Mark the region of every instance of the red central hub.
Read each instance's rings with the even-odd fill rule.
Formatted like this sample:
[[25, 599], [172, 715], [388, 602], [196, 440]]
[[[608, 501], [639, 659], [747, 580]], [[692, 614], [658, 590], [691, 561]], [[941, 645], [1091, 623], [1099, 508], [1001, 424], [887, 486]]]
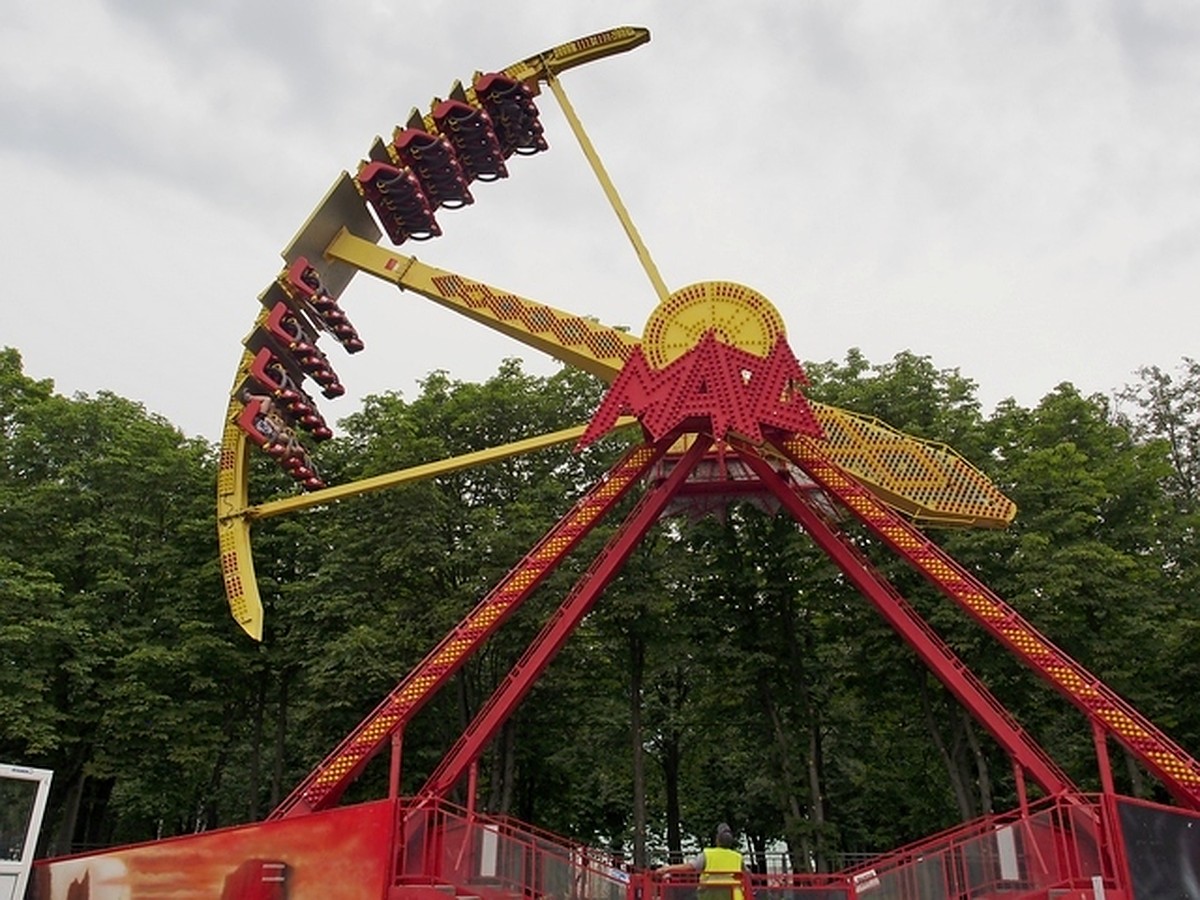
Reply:
[[578, 446], [585, 447], [613, 428], [620, 415], [635, 415], [654, 440], [685, 424], [697, 419], [699, 428], [719, 440], [732, 432], [758, 443], [763, 439], [763, 427], [820, 438], [824, 434], [800, 388], [808, 383], [804, 370], [781, 335], [765, 358], [720, 342], [713, 331], [708, 331], [695, 346], [663, 368], [652, 369], [639, 346], [633, 352], [597, 410]]

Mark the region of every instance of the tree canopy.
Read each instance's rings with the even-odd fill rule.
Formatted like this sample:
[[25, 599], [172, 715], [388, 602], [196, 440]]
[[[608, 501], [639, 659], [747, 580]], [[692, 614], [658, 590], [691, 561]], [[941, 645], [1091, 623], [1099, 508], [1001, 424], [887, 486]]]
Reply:
[[[56, 771], [46, 848], [58, 852], [182, 833], [260, 818], [386, 694], [617, 457], [623, 440], [612, 436], [580, 455], [564, 446], [254, 525], [256, 565], [267, 614], [266, 641], [253, 645], [228, 618], [217, 564], [213, 495], [216, 450], [128, 400], [106, 393], [65, 397], [24, 374], [18, 351], [0, 351], [0, 759]], [[783, 842], [806, 867], [832, 868], [848, 853], [879, 851], [1016, 801], [1013, 774], [1004, 754], [789, 518], [740, 502], [713, 516], [665, 518], [657, 525], [495, 740], [481, 764], [479, 804], [580, 839], [625, 850], [640, 863], [679, 853], [726, 820], [760, 853]], [[948, 531], [935, 536], [958, 560], [1185, 747], [1200, 749], [1200, 711], [1183, 702], [1200, 672], [1200, 364], [1185, 359], [1174, 372], [1149, 366], [1111, 399], [1059, 384], [1031, 409], [1008, 400], [984, 416], [970, 378], [910, 353], [874, 365], [853, 349], [844, 360], [808, 364], [813, 398], [877, 417], [900, 429], [951, 444], [1019, 503], [1018, 521], [1006, 531]], [[603, 386], [573, 369], [536, 377], [509, 360], [482, 385], [432, 372], [411, 399], [395, 392], [368, 398], [319, 453], [330, 481], [346, 481], [583, 423], [599, 401]], [[1091, 735], [1084, 719], [907, 570], [856, 534], [875, 562], [1079, 785], [1098, 787]], [[601, 527], [405, 730], [404, 790], [417, 788], [504, 676], [608, 535]], [[1161, 788], [1128, 758], [1117, 774], [1122, 791], [1161, 798]], [[265, 459], [252, 473], [257, 496], [291, 488]], [[356, 784], [346, 801], [381, 794], [387, 773], [377, 764]]]

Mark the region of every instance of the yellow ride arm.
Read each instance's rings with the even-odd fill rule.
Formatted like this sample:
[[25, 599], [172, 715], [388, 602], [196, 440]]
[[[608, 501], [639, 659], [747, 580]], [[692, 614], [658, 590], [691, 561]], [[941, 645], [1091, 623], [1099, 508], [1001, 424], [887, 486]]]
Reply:
[[[830, 457], [873, 489], [882, 500], [920, 522], [945, 526], [1006, 527], [1015, 516], [1016, 507], [985, 475], [944, 444], [909, 436], [871, 417], [811, 401], [811, 408], [824, 429]], [[343, 229], [325, 251], [329, 257], [422, 296], [611, 383], [641, 340], [636, 336], [432, 266], [356, 237]]]

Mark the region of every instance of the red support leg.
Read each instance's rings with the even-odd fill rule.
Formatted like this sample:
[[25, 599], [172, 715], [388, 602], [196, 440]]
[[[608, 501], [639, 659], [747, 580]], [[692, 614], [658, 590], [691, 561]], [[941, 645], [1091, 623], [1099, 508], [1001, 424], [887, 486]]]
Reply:
[[1152, 771], [1182, 807], [1200, 811], [1200, 764], [1100, 680], [1056, 646], [938, 546], [827, 457], [819, 443], [801, 435], [772, 443], [786, 456], [884, 542], [1012, 653], [1080, 709], [1091, 722], [1098, 723]]
[[[624, 563], [711, 444], [711, 438], [699, 435], [684, 457], [665, 480], [645, 495], [573, 588], [571, 592], [430, 777], [419, 793], [424, 796], [440, 798], [445, 796], [469, 766], [473, 766], [491, 738], [511, 714]], [[676, 435], [671, 434], [656, 443], [664, 450], [674, 442]]]
[[1107, 734], [1098, 722], [1092, 721], [1092, 730], [1100, 779], [1103, 793], [1107, 795], [1116, 795], [1110, 758], [1107, 743]]
[[1019, 808], [1023, 816], [1028, 814], [1028, 798], [1024, 772], [1023, 768], [1015, 758], [1010, 757], [1014, 774], [1014, 778]]
[[739, 454], [817, 544], [954, 695], [993, 736], [1013, 759], [1028, 771], [1049, 795], [1077, 790], [1070, 780], [1045, 752], [899, 593], [818, 510], [811, 499], [791, 482], [786, 482], [752, 446], [738, 446]]
[[396, 730], [403, 727], [461, 665], [543, 581], [667, 450], [661, 443], [633, 448], [541, 540], [470, 613], [438, 645], [340, 745], [301, 782], [269, 818], [274, 819], [303, 814], [334, 805], [341, 794]]
[[400, 795], [402, 752], [402, 739], [403, 733], [402, 729], [398, 729], [392, 734], [391, 745], [391, 755], [389, 773], [389, 799], [396, 800]]

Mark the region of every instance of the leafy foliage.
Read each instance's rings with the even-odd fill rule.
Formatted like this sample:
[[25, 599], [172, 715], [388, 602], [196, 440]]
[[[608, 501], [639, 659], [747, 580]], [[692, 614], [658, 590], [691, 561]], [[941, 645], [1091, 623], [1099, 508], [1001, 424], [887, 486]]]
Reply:
[[[11, 348], [0, 353], [0, 758], [55, 769], [52, 847], [57, 850], [180, 833], [261, 817], [391, 689], [611, 464], [623, 443], [611, 438], [579, 455], [563, 446], [254, 525], [256, 566], [269, 624], [266, 643], [252, 646], [227, 618], [217, 567], [211, 501], [215, 451], [119, 396], [59, 396], [50, 382], [29, 379]], [[717, 821], [728, 821], [759, 851], [786, 845], [797, 868], [832, 868], [848, 853], [879, 851], [1016, 800], [1016, 783], [1003, 753], [791, 520], [756, 502], [741, 502], [717, 516], [664, 518], [638, 550], [481, 759], [479, 803], [650, 862], [701, 844]], [[1182, 703], [1199, 675], [1200, 367], [1186, 359], [1175, 375], [1150, 366], [1112, 403], [1061, 384], [1030, 410], [1008, 400], [985, 418], [970, 379], [908, 352], [877, 366], [852, 349], [843, 361], [808, 364], [812, 396], [954, 446], [1017, 500], [1021, 515], [1008, 531], [939, 533], [937, 539], [1032, 622], [1185, 745], [1200, 748], [1200, 713]], [[601, 385], [577, 371], [536, 378], [510, 360], [482, 385], [431, 373], [411, 400], [395, 392], [368, 398], [319, 457], [332, 481], [350, 481], [583, 423], [599, 401]], [[1087, 722], [910, 571], [849, 524], [846, 533], [1081, 786], [1096, 787], [1098, 778]], [[612, 530], [609, 523], [590, 538], [405, 730], [403, 788], [415, 790], [491, 694]], [[1122, 790], [1158, 797], [1153, 781], [1129, 759], [1116, 775]], [[378, 762], [356, 784], [347, 800], [380, 795], [387, 780]], [[266, 463], [253, 471], [255, 496], [291, 489]]]

